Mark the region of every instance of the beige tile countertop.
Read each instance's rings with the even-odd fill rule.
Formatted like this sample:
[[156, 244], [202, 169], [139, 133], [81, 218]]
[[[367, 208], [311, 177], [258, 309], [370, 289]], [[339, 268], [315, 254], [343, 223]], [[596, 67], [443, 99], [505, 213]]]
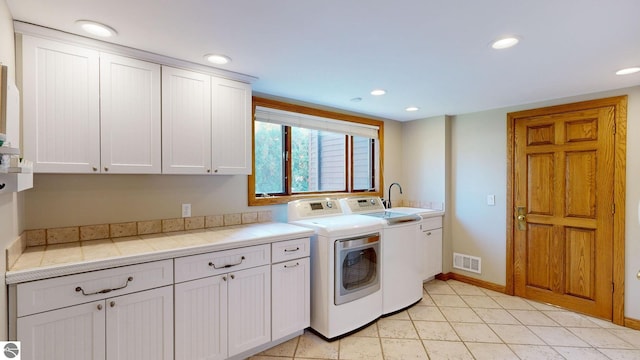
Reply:
[[27, 247], [6, 274], [6, 284], [12, 284], [71, 274], [145, 262], [159, 260], [274, 242], [312, 236], [313, 230], [285, 223], [271, 222], [218, 228], [107, 239], [42, 246]]

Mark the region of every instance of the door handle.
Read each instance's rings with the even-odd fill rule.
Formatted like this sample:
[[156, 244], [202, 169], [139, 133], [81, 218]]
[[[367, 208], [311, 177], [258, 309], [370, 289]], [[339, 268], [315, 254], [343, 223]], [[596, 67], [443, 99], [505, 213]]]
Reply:
[[525, 207], [517, 207], [516, 209], [517, 217], [516, 215], [518, 230], [523, 231], [527, 230], [526, 229], [526, 211]]

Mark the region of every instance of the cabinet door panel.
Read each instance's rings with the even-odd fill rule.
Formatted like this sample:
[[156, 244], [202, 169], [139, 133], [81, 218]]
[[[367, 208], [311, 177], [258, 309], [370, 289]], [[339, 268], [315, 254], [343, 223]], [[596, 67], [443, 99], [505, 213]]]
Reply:
[[228, 287], [228, 305], [229, 310], [228, 317], [228, 336], [229, 356], [236, 355], [255, 347], [271, 341], [271, 318], [270, 265], [230, 273]]
[[99, 52], [36, 37], [22, 35], [23, 95], [23, 108], [24, 158], [34, 161], [34, 172], [65, 173], [89, 173], [100, 167], [100, 144], [99, 71]]
[[185, 70], [177, 69], [164, 66], [162, 70], [162, 111], [163, 115], [162, 130], [163, 173], [180, 174], [205, 174], [211, 172], [211, 76]]
[[159, 288], [108, 299], [106, 301], [107, 314], [106, 318], [107, 336], [107, 360], [173, 360], [173, 286]]
[[423, 232], [424, 236], [423, 241], [426, 241], [426, 258], [424, 256], [426, 268], [425, 278], [423, 280], [441, 273], [442, 271], [442, 227], [437, 229], [428, 230]]
[[310, 323], [310, 266], [309, 257], [272, 265], [272, 339], [276, 340], [308, 327]]
[[251, 86], [247, 84], [213, 77], [212, 82], [212, 163], [214, 174], [250, 174], [252, 167], [252, 146], [251, 142], [252, 136], [251, 131], [252, 127], [251, 110]]
[[160, 106], [160, 65], [110, 54], [100, 53], [101, 121], [101, 148], [102, 172], [115, 173], [161, 173], [161, 129]]
[[187, 282], [175, 285], [175, 348], [176, 360], [215, 360], [227, 358], [227, 275], [220, 275]]
[[105, 360], [105, 316], [104, 301], [99, 301], [18, 318], [17, 323], [17, 340], [21, 341], [22, 348], [21, 359], [26, 360]]

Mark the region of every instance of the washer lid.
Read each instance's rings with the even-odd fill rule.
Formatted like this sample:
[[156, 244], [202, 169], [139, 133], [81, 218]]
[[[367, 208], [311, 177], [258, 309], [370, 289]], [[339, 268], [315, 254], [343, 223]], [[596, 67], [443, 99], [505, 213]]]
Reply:
[[292, 221], [289, 223], [314, 229], [319, 236], [335, 238], [342, 238], [352, 236], [364, 235], [375, 232], [382, 231], [383, 223], [377, 218], [357, 214], [355, 215], [344, 215], [332, 217], [324, 217], [305, 220]]

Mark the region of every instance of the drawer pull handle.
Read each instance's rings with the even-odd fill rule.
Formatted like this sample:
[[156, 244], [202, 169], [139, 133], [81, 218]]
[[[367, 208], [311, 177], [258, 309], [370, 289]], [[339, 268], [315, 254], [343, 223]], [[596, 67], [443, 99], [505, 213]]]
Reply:
[[4, 189], [6, 185], [7, 184], [4, 183], [0, 184], [0, 190]]
[[297, 246], [295, 249], [286, 249], [283, 251], [288, 252], [294, 252], [300, 250], [299, 246], [298, 248]]
[[284, 268], [291, 268], [299, 266], [299, 263], [297, 262], [296, 261], [295, 265], [284, 265]]
[[245, 256], [242, 256], [239, 262], [238, 262], [234, 264], [229, 264], [222, 266], [216, 266], [213, 262], [209, 262], [209, 266], [214, 268], [215, 269], [219, 269], [228, 268], [242, 264], [242, 263], [245, 259]]
[[123, 289], [127, 287], [129, 283], [129, 282], [133, 281], [133, 277], [131, 276], [130, 275], [125, 283], [125, 284], [119, 287], [110, 289], [105, 289], [91, 293], [85, 293], [84, 289], [83, 288], [79, 286], [75, 288], [76, 293], [77, 292], [81, 292], [83, 296], [87, 296], [99, 294], [104, 294], [109, 293], [112, 291]]

